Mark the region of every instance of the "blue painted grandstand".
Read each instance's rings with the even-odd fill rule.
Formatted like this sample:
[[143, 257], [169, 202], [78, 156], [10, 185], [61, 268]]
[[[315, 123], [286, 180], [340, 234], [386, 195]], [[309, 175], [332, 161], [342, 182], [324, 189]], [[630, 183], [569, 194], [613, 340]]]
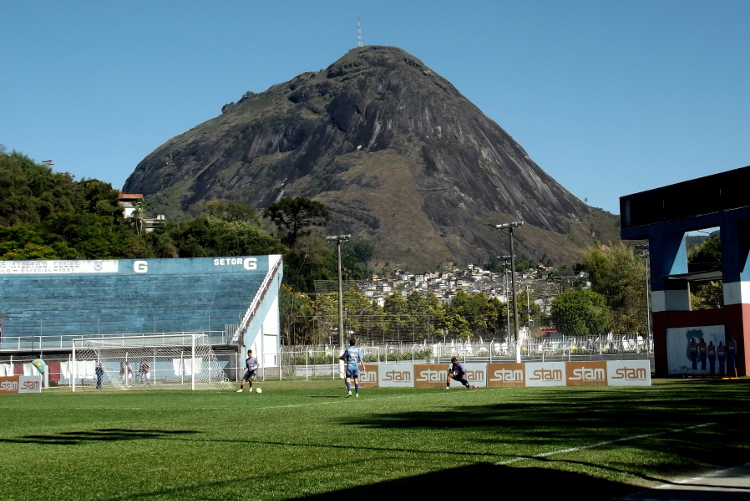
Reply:
[[73, 337], [181, 332], [217, 332], [226, 343], [250, 347], [259, 333], [278, 337], [278, 290], [282, 276], [281, 255], [218, 258], [73, 261], [0, 261], [0, 314], [2, 328], [0, 349], [6, 351], [35, 340], [58, 338], [62, 344]]

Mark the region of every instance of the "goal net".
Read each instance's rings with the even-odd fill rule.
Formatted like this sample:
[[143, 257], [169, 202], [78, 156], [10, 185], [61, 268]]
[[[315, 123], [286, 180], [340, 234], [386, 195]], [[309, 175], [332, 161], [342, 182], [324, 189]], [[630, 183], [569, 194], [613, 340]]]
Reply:
[[135, 386], [153, 388], [189, 388], [193, 390], [212, 389], [228, 389], [231, 385], [213, 351], [206, 334], [185, 334], [78, 339], [73, 341], [73, 351], [69, 371], [72, 390], [107, 388], [127, 389]]

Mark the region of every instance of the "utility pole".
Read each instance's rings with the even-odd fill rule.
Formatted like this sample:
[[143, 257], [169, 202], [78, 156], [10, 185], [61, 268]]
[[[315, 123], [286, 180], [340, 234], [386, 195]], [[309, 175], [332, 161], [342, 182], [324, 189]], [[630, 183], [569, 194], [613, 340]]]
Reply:
[[510, 241], [511, 274], [511, 286], [513, 295], [514, 324], [516, 344], [516, 362], [521, 364], [521, 357], [520, 334], [518, 326], [518, 313], [516, 297], [515, 278], [515, 264], [514, 241], [513, 237], [514, 229], [522, 226], [525, 222], [521, 221], [517, 221], [515, 222], [507, 223], [496, 225], [496, 229], [501, 230], [508, 230]]

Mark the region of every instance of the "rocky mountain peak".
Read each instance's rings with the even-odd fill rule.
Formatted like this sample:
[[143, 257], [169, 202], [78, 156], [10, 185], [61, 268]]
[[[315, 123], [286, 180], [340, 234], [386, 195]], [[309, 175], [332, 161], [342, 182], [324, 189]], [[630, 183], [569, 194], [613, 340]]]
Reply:
[[511, 136], [474, 106], [450, 83], [413, 56], [395, 47], [367, 46], [352, 50], [322, 71], [303, 73], [260, 94], [249, 92], [236, 103], [225, 106], [222, 114], [168, 141], [140, 162], [124, 186], [124, 191], [143, 193], [165, 210], [183, 209], [200, 200], [220, 198], [246, 203], [262, 209], [284, 196], [302, 196], [322, 201], [331, 213], [330, 231], [347, 233], [377, 243], [378, 260], [417, 271], [448, 262], [485, 262], [498, 253], [507, 254], [507, 239], [493, 227], [501, 222], [525, 220], [524, 231], [516, 233], [518, 253], [536, 261], [576, 262], [578, 247], [593, 244], [595, 239], [617, 238], [616, 217], [595, 213], [543, 171]]

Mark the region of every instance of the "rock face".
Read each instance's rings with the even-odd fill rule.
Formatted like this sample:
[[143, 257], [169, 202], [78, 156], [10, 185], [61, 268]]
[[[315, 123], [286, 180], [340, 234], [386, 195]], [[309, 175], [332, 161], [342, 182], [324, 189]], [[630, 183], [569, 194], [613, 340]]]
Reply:
[[559, 264], [578, 260], [578, 248], [617, 237], [617, 218], [584, 204], [543, 171], [507, 133], [458, 92], [453, 85], [406, 52], [394, 47], [370, 46], [354, 49], [324, 70], [305, 73], [259, 94], [248, 92], [238, 103], [225, 106], [222, 114], [167, 142], [141, 161], [124, 185], [124, 192], [142, 193], [163, 210], [184, 209], [198, 201], [220, 198], [246, 203], [260, 210], [284, 196], [302, 196], [322, 201], [332, 214], [329, 233], [345, 232], [377, 244], [377, 261], [416, 271], [434, 269], [443, 262], [481, 263], [498, 254], [508, 254], [508, 236], [493, 228], [498, 223], [521, 220], [527, 224], [514, 234], [517, 256]]

